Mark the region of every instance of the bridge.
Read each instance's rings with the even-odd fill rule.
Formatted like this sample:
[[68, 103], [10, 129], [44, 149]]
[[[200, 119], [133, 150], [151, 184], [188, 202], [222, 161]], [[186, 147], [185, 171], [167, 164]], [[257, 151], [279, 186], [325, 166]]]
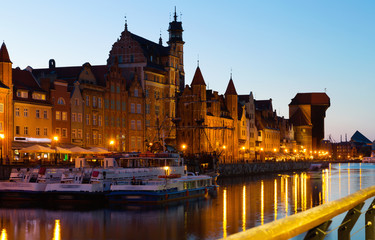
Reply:
[[[277, 220], [264, 225], [252, 228], [229, 236], [225, 239], [229, 240], [234, 239], [238, 240], [245, 239], [290, 239], [306, 232], [305, 240], [315, 240], [324, 239], [326, 235], [337, 229], [337, 239], [344, 240], [348, 240], [358, 232], [362, 230], [365, 231], [365, 240], [375, 240], [375, 198], [372, 202], [367, 210], [363, 212], [361, 211], [365, 203], [365, 201], [375, 196], [375, 186], [372, 186], [365, 189], [360, 190], [355, 193], [334, 201], [330, 202], [324, 204], [282, 219]], [[341, 224], [338, 226], [334, 226], [333, 230], [328, 230], [333, 218], [347, 211], [347, 213]], [[357, 232], [351, 234], [351, 231], [356, 223], [361, 214], [365, 213], [365, 222]]]

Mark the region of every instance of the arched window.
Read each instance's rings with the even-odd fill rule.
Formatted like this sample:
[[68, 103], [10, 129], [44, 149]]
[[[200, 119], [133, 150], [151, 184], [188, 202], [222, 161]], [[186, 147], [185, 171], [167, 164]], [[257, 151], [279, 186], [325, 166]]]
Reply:
[[60, 97], [57, 102], [59, 105], [65, 105], [65, 102], [63, 98], [61, 97]]

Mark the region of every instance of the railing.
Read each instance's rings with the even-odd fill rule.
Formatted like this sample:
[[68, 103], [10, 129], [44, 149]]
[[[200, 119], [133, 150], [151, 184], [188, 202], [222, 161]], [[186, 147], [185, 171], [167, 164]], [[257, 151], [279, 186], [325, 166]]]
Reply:
[[[359, 217], [362, 213], [361, 210], [366, 200], [375, 196], [375, 186], [360, 190], [355, 193], [342, 198], [310, 209], [288, 217], [274, 221], [264, 225], [252, 228], [243, 232], [237, 233], [229, 236], [225, 239], [259, 239], [263, 240], [274, 239], [287, 239], [292, 238], [306, 232], [307, 233], [304, 239], [323, 239], [326, 235], [334, 230], [338, 229], [338, 239], [343, 240], [350, 239], [350, 233]], [[360, 230], [366, 229], [365, 230], [366, 239], [375, 239], [375, 199], [374, 199], [365, 213], [365, 224]], [[332, 221], [331, 219], [345, 212], [348, 211], [340, 226], [328, 232], [327, 230]]]

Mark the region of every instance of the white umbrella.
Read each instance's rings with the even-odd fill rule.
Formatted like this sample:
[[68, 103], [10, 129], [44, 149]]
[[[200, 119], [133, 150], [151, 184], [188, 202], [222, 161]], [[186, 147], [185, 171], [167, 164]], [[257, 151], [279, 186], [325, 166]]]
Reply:
[[105, 149], [97, 147], [94, 147], [89, 150], [95, 153], [102, 154], [106, 154], [111, 153], [111, 152]]
[[93, 152], [89, 150], [88, 150], [77, 146], [72, 148], [68, 149], [73, 153], [82, 154], [92, 154]]
[[55, 150], [50, 148], [41, 146], [36, 144], [36, 145], [31, 146], [24, 148], [23, 148], [18, 152], [29, 153], [54, 153], [55, 151]]
[[67, 154], [72, 153], [72, 151], [71, 150], [60, 147], [56, 147], [56, 151], [60, 153]]

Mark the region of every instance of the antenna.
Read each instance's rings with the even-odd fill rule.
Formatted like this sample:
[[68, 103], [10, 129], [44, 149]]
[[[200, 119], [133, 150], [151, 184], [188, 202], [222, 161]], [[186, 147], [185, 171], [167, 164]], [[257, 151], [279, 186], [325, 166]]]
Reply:
[[197, 60], [197, 67], [199, 67], [199, 55], [198, 53]]
[[232, 79], [232, 67], [230, 70], [230, 79]]

